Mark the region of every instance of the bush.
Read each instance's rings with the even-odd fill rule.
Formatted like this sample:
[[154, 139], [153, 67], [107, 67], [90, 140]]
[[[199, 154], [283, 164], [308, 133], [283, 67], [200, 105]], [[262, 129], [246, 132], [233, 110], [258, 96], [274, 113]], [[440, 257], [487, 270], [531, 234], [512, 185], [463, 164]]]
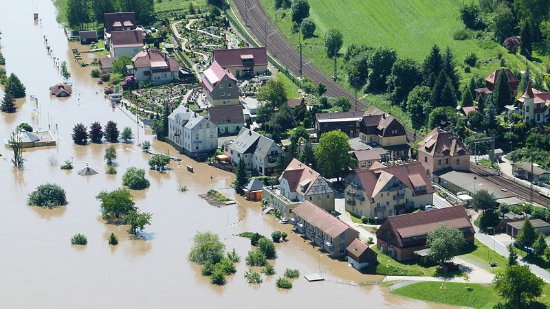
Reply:
[[62, 164], [60, 168], [63, 170], [72, 170], [73, 168], [72, 162], [68, 160], [66, 160], [63, 165]]
[[273, 241], [270, 240], [266, 238], [261, 238], [258, 242], [258, 248], [263, 254], [264, 252], [265, 257], [269, 259], [272, 259], [276, 257], [276, 252], [275, 247]]
[[368, 237], [367, 244], [370, 245], [374, 244], [373, 237]]
[[226, 280], [225, 279], [225, 275], [222, 269], [215, 268], [212, 273], [211, 278], [211, 283], [217, 285], [221, 285], [225, 284]]
[[111, 233], [109, 237], [108, 244], [111, 245], [118, 245], [118, 239], [114, 233]]
[[117, 173], [117, 172], [114, 166], [107, 166], [106, 170], [106, 174], [112, 175], [116, 175]]
[[203, 264], [209, 263], [213, 264], [217, 263], [223, 259], [225, 245], [220, 241], [218, 236], [209, 232], [201, 232], [203, 233], [198, 233], [193, 237], [194, 244], [189, 254], [188, 258], [189, 260], [198, 264]]
[[109, 82], [110, 80], [110, 74], [106, 73], [104, 73], [100, 75], [100, 77], [101, 81], [105, 82]]
[[244, 274], [247, 279], [248, 283], [253, 284], [258, 284], [262, 283], [262, 281], [260, 273], [252, 270], [250, 270]]
[[286, 241], [288, 234], [286, 232], [282, 232], [281, 235], [282, 240], [285, 241]]
[[93, 68], [95, 69], [92, 69], [91, 73], [91, 77], [94, 78], [99, 78], [101, 74], [100, 70], [97, 68]]
[[28, 200], [28, 204], [32, 206], [48, 207], [49, 208], [66, 205], [67, 201], [65, 192], [59, 185], [53, 184], [45, 184], [37, 187], [29, 196]]
[[233, 262], [227, 258], [223, 258], [220, 262], [215, 265], [215, 269], [220, 269], [225, 275], [229, 275], [234, 273], [236, 272], [236, 268]]
[[24, 131], [29, 132], [33, 132], [33, 127], [27, 123], [22, 123], [18, 125], [17, 128]]
[[287, 278], [281, 277], [276, 280], [276, 285], [278, 288], [287, 289], [291, 289], [292, 287], [292, 283]]
[[87, 243], [87, 239], [85, 235], [78, 233], [79, 234], [75, 234], [71, 239], [71, 244], [74, 245], [86, 245]]
[[265, 275], [270, 276], [276, 274], [276, 272], [274, 268], [271, 264], [267, 263], [266, 262], [265, 268], [264, 266], [263, 272]]
[[265, 266], [267, 262], [266, 257], [264, 253], [258, 249], [254, 249], [254, 250], [249, 251], [248, 255], [245, 260], [247, 265], [250, 266]]
[[215, 266], [214, 264], [210, 262], [207, 262], [202, 265], [201, 272], [203, 276], [211, 276], [214, 270]]
[[460, 29], [453, 34], [453, 39], [456, 40], [466, 40], [471, 38], [472, 34], [473, 33], [469, 30], [465, 29]]
[[365, 216], [363, 216], [361, 217], [361, 221], [363, 224], [367, 224], [369, 222], [369, 218]]
[[233, 250], [229, 252], [227, 252], [227, 258], [234, 263], [238, 263], [240, 260], [240, 256], [236, 253], [235, 249], [231, 249]]
[[141, 190], [149, 187], [150, 185], [149, 181], [145, 177], [145, 169], [139, 169], [135, 167], [130, 167], [125, 173], [122, 178], [124, 186], [127, 186], [131, 189], [136, 190]]
[[263, 236], [258, 233], [254, 233], [250, 238], [251, 240], [251, 244], [252, 246], [256, 246], [258, 245], [258, 241], [263, 238], [265, 237]]
[[280, 231], [274, 231], [271, 235], [273, 242], [279, 242], [281, 240], [282, 234]]
[[314, 19], [308, 18], [307, 18], [303, 20], [301, 24], [301, 31], [304, 39], [310, 38], [314, 36], [314, 33], [316, 29], [316, 25], [313, 20]]
[[470, 53], [465, 57], [464, 62], [465, 64], [471, 67], [475, 67], [478, 60], [477, 55], [474, 53]]
[[296, 278], [298, 278], [300, 274], [299, 270], [295, 269], [291, 269], [287, 268], [284, 273], [284, 277], [291, 279]]

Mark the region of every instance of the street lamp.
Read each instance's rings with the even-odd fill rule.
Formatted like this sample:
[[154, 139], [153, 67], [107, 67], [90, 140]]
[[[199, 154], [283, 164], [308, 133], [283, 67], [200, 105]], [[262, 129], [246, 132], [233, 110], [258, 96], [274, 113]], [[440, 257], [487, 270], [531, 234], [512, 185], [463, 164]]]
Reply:
[[474, 179], [473, 187], [474, 189], [474, 196], [476, 192], [476, 184], [477, 176], [474, 176], [473, 180]]

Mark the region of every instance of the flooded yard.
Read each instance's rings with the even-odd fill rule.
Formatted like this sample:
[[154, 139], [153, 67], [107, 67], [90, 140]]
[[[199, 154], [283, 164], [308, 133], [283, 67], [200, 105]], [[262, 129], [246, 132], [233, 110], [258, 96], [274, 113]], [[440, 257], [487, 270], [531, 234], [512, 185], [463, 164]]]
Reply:
[[[122, 175], [127, 168], [134, 166], [147, 169], [148, 154], [143, 153], [137, 144], [146, 140], [152, 141], [153, 151], [177, 153], [172, 147], [154, 140], [151, 131], [137, 126], [127, 114], [111, 106], [89, 75], [90, 68], [82, 69], [74, 60], [62, 28], [55, 20], [55, 9], [50, 1], [21, 0], [4, 5], [0, 13], [1, 43], [8, 73], [16, 73], [27, 89], [27, 97], [34, 94], [38, 99], [38, 109], [27, 100], [18, 100], [18, 113], [0, 115], [0, 228], [0, 308], [183, 308], [190, 305], [195, 308], [210, 308], [221, 305], [228, 308], [283, 308], [305, 307], [330, 308], [361, 304], [373, 308], [383, 307], [402, 308], [447, 308], [391, 295], [387, 289], [376, 285], [361, 286], [356, 283], [381, 280], [379, 276], [362, 275], [343, 262], [331, 260], [300, 237], [290, 231], [290, 225], [281, 225], [268, 215], [261, 215], [259, 203], [249, 203], [234, 195], [230, 187], [233, 175], [183, 157], [183, 161], [170, 163], [171, 170], [167, 172], [146, 171], [151, 187], [134, 193], [137, 208], [153, 214], [152, 224], [145, 229], [144, 239], [131, 239], [124, 226], [107, 225], [101, 218], [99, 201], [95, 198], [98, 193], [120, 187]], [[211, 285], [206, 277], [202, 276], [199, 267], [187, 261], [192, 238], [197, 231], [211, 231], [219, 235], [228, 249], [235, 248], [241, 257], [236, 274], [227, 278], [227, 285], [220, 287]], [[245, 230], [270, 235], [273, 230], [283, 230], [289, 233], [289, 242], [276, 245], [279, 257], [273, 263], [278, 274], [266, 279], [260, 286], [250, 286], [243, 276], [247, 268], [243, 260], [250, 248], [249, 240], [235, 235]], [[110, 120], [117, 122], [120, 131], [125, 126], [132, 127], [137, 138], [134, 144], [114, 144], [117, 150], [117, 175], [105, 175], [104, 151], [109, 144], [74, 145], [71, 136], [73, 126], [80, 121], [89, 127], [95, 120], [104, 125]], [[58, 137], [58, 147], [24, 150], [24, 170], [14, 170], [11, 163], [11, 153], [3, 144], [15, 127], [23, 121], [38, 129], [52, 129]], [[68, 206], [50, 210], [27, 206], [27, 195], [37, 186], [49, 182], [58, 184], [67, 191]], [[52, 56], [68, 63], [72, 75], [73, 95], [65, 100], [48, 96], [48, 87], [63, 80], [55, 67]], [[275, 280], [287, 268], [297, 268], [302, 274], [321, 273], [330, 280], [310, 284], [303, 278], [296, 279], [291, 290], [282, 292], [275, 287]], [[211, 206], [198, 195], [214, 189], [236, 200], [238, 204], [220, 208]], [[88, 237], [88, 245], [82, 248], [71, 247], [70, 238], [78, 232]], [[87, 165], [100, 172], [93, 176], [80, 176], [76, 173]], [[107, 240], [111, 231], [119, 237], [119, 246], [108, 246]], [[65, 172], [58, 167], [66, 160], [73, 160], [74, 170]], [[45, 35], [53, 49], [52, 55], [48, 55], [43, 40]], [[42, 23], [33, 23], [33, 12], [38, 12]], [[194, 166], [194, 174], [186, 171], [186, 165]], [[178, 192], [179, 186], [187, 186], [188, 192]]]

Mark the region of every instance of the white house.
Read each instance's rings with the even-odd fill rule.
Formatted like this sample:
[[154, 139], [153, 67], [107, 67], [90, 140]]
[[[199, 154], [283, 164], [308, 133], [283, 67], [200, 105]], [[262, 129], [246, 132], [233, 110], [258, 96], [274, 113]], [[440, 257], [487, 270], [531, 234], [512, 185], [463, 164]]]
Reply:
[[138, 82], [150, 82], [154, 84], [163, 84], [172, 82], [178, 79], [179, 65], [175, 59], [169, 56], [158, 49], [154, 48], [141, 51], [133, 57], [132, 61], [133, 63], [133, 75]]
[[201, 158], [213, 151], [217, 148], [217, 130], [214, 124], [204, 117], [197, 114], [183, 106], [179, 106], [168, 116], [168, 138], [173, 146], [188, 156]]
[[239, 164], [240, 160], [244, 160], [246, 168], [260, 175], [271, 175], [276, 165], [277, 158], [283, 150], [273, 140], [258, 133], [245, 128], [243, 128], [235, 140], [225, 146], [224, 151], [227, 156], [231, 158], [232, 163], [236, 165]]
[[529, 123], [533, 122], [538, 125], [541, 124], [546, 124], [550, 123], [550, 92], [543, 92], [533, 88], [529, 82], [527, 88], [524, 93], [519, 100], [521, 109], [521, 114], [524, 118], [524, 122]]
[[133, 57], [141, 51], [142, 51], [144, 45], [143, 41], [145, 34], [141, 29], [137, 29], [135, 30], [113, 31], [111, 33], [110, 45], [109, 47], [112, 58], [117, 59], [124, 56]]

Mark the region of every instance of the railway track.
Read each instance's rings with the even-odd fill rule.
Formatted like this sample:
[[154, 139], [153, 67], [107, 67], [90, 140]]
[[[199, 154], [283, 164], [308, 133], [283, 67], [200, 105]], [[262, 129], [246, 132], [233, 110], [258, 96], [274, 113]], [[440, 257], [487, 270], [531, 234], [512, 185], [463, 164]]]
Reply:
[[[531, 200], [531, 192], [530, 188], [528, 188], [512, 180], [496, 174], [492, 171], [486, 169], [475, 164], [470, 164], [470, 171], [499, 186], [517, 194], [520, 197], [524, 199], [528, 202]], [[545, 207], [550, 207], [550, 197], [545, 196], [535, 191], [532, 194], [533, 202]]]

